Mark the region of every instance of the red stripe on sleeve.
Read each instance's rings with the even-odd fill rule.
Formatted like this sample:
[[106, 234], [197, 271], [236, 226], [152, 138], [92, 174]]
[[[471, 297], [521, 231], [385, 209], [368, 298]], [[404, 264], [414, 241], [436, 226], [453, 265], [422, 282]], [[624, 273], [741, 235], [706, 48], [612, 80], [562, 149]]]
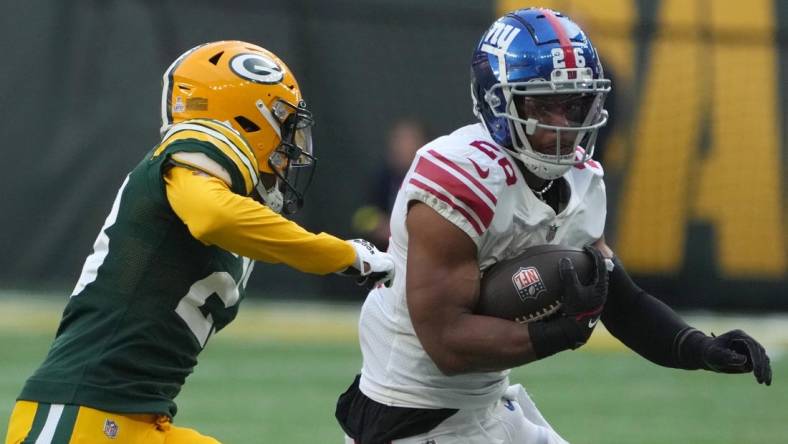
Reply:
[[479, 236], [483, 233], [477, 222], [463, 208], [458, 206], [448, 197], [442, 193], [427, 185], [415, 178], [410, 178], [409, 183], [428, 192], [449, 205], [465, 217], [469, 222], [477, 233]]
[[541, 11], [549, 22], [556, 34], [564, 54], [567, 68], [577, 68], [576, 61], [570, 40], [558, 17], [551, 10], [543, 9]]
[[461, 201], [477, 215], [485, 228], [488, 227], [493, 217], [493, 209], [486, 203], [468, 186], [445, 169], [422, 156], [418, 161], [415, 170], [415, 172], [440, 185], [454, 197]]
[[436, 158], [445, 164], [461, 174], [469, 180], [478, 188], [495, 204], [497, 203], [496, 197], [483, 185], [478, 181], [469, 173], [464, 169], [460, 167], [456, 164], [447, 158], [437, 152], [433, 150], [427, 151]]

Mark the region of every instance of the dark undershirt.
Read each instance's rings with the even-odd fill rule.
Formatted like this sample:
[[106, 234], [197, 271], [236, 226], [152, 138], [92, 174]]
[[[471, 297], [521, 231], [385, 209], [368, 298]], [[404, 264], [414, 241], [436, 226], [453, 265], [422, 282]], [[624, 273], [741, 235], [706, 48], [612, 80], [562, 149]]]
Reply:
[[565, 209], [571, 195], [571, 192], [565, 179], [561, 178], [555, 180], [553, 184], [548, 191], [543, 194], [544, 199], [543, 201], [548, 205], [558, 214]]

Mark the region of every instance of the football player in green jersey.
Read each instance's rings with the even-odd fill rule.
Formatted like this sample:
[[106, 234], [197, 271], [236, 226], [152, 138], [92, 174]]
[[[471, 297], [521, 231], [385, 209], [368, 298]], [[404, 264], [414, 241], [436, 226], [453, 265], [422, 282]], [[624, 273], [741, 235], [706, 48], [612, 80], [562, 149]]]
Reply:
[[170, 424], [176, 412], [175, 399], [209, 337], [235, 318], [254, 260], [286, 264], [301, 271], [318, 274], [339, 272], [372, 282], [387, 282], [393, 278], [393, 260], [363, 240], [346, 241], [324, 233], [312, 234], [281, 215], [299, 209], [314, 166], [310, 129], [313, 122], [292, 72], [277, 56], [258, 46], [236, 40], [204, 44], [184, 53], [165, 71], [162, 98], [162, 140], [125, 178], [67, 305], [55, 339], [44, 362], [26, 382], [11, 417], [6, 443], [73, 444], [109, 442], [119, 443], [216, 444], [216, 439]]

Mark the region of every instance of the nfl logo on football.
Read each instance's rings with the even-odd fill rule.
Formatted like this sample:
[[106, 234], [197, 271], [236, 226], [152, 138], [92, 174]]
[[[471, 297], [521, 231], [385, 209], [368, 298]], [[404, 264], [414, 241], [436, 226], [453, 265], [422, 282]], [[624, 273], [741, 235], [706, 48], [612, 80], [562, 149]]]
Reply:
[[539, 274], [538, 270], [534, 267], [529, 267], [525, 268], [520, 268], [512, 277], [512, 281], [522, 301], [524, 301], [529, 298], [535, 299], [542, 293], [546, 291], [546, 288]]
[[108, 438], [113, 439], [117, 438], [118, 432], [118, 426], [116, 422], [110, 419], [106, 419], [104, 425], [103, 432]]

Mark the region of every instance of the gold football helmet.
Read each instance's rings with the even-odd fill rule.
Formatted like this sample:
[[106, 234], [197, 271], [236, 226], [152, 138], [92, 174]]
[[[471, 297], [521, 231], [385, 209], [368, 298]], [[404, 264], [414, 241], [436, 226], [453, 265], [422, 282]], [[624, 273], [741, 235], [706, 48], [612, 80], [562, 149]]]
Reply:
[[260, 46], [240, 41], [218, 41], [197, 46], [178, 57], [164, 73], [161, 110], [163, 135], [174, 124], [193, 119], [214, 119], [230, 125], [248, 142], [254, 154], [258, 172], [272, 175], [276, 178], [262, 174], [258, 190], [266, 204], [278, 198], [284, 200], [284, 213], [294, 213], [303, 203], [303, 194], [310, 183], [316, 160], [312, 152], [311, 127], [313, 123], [311, 112], [307, 109], [294, 75], [280, 58]]

